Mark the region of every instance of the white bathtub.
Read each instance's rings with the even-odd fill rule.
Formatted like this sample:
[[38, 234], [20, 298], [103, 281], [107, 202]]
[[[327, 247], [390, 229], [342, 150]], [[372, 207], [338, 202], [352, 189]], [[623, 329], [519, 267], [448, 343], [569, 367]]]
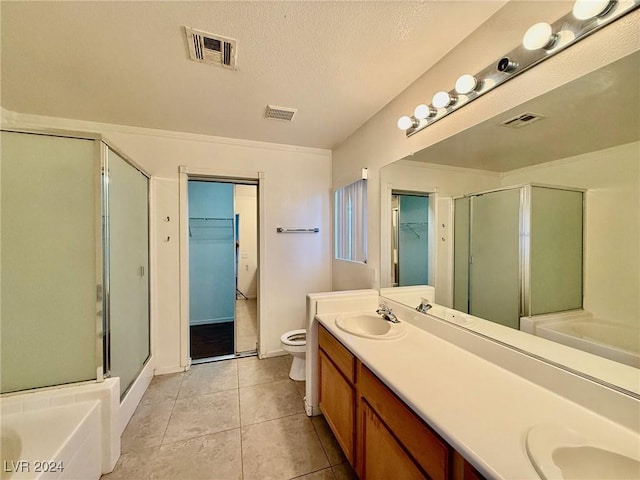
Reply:
[[2, 416], [0, 456], [0, 480], [53, 479], [99, 479], [102, 473], [101, 424], [101, 410], [99, 401], [95, 400], [53, 407], [29, 410]]
[[638, 368], [640, 368], [640, 330], [629, 326], [595, 319], [588, 311], [574, 311], [521, 318], [521, 329], [550, 340]]
[[0, 429], [2, 440], [0, 451], [0, 480], [48, 479], [91, 479], [112, 471], [120, 454], [120, 394], [119, 379], [115, 377], [101, 382], [91, 382], [0, 395]]

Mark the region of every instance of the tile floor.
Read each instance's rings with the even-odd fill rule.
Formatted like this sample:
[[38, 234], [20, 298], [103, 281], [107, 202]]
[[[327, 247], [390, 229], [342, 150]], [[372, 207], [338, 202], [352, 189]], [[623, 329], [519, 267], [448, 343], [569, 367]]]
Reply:
[[352, 480], [356, 477], [322, 416], [309, 418], [304, 412], [304, 382], [294, 382], [287, 377], [291, 359], [287, 356], [261, 360], [251, 357], [192, 366], [189, 372], [155, 377], [122, 436], [122, 454], [113, 472], [101, 480], [197, 480], [289, 480]]

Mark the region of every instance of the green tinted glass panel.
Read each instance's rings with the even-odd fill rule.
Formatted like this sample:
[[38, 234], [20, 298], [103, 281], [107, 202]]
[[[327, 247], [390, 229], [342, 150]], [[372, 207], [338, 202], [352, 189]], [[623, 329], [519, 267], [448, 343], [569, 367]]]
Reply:
[[520, 189], [510, 189], [472, 197], [471, 202], [471, 253], [469, 299], [469, 313], [476, 316], [513, 328], [519, 329], [520, 305], [520, 270], [519, 239]]
[[531, 202], [530, 297], [532, 315], [582, 308], [583, 250], [583, 193], [579, 192], [539, 187], [533, 187]]
[[454, 307], [456, 310], [468, 313], [469, 264], [469, 257], [470, 199], [467, 197], [455, 199], [454, 208]]
[[1, 143], [1, 283], [1, 392], [14, 391], [96, 379], [96, 184], [96, 151], [95, 141], [8, 132], [2, 132]]
[[109, 224], [110, 228], [109, 255], [110, 292], [111, 364], [111, 375], [120, 377], [121, 395], [125, 392], [138, 375], [149, 355], [149, 300], [148, 257], [148, 179], [111, 150], [108, 154], [109, 176]]

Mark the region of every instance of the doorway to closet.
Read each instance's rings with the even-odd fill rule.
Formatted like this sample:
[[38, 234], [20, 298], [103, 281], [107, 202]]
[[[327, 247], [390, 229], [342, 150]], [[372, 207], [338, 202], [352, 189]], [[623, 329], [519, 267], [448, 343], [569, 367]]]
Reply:
[[428, 285], [430, 268], [429, 262], [430, 252], [430, 204], [429, 193], [412, 193], [392, 191], [391, 203], [392, 211], [391, 219], [392, 223], [391, 255], [392, 263], [392, 286]]
[[214, 179], [188, 179], [189, 293], [189, 344], [192, 363], [196, 363], [256, 354], [258, 337], [257, 319], [258, 237], [258, 184], [251, 182], [238, 182]]

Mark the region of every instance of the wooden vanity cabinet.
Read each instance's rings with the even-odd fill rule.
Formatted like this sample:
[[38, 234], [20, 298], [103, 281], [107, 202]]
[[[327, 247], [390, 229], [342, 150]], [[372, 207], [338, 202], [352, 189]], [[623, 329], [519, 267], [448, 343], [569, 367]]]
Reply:
[[319, 407], [350, 464], [354, 466], [355, 454], [356, 412], [356, 392], [355, 385], [356, 363], [355, 357], [334, 338], [323, 326], [319, 327]]
[[[367, 405], [361, 409], [360, 416], [359, 441], [359, 463], [363, 478], [378, 478], [370, 467], [381, 460], [374, 457], [376, 451], [370, 451], [370, 442], [375, 434], [368, 431], [371, 423], [367, 415], [367, 409], [371, 409], [386, 426], [400, 448], [404, 453], [404, 460], [413, 464], [418, 472], [424, 472], [423, 476], [411, 476], [407, 478], [431, 478], [435, 480], [444, 480], [450, 478], [451, 448], [433, 431], [368, 369], [359, 362], [358, 369], [360, 406]], [[405, 468], [403, 462], [398, 461], [398, 468]], [[383, 452], [379, 452], [383, 455], [382, 461], [388, 461]]]
[[319, 325], [319, 406], [343, 451], [361, 480], [386, 480], [391, 479], [414, 480], [432, 479], [437, 480], [483, 480], [482, 476], [420, 418], [398, 397], [336, 339], [324, 326]]

